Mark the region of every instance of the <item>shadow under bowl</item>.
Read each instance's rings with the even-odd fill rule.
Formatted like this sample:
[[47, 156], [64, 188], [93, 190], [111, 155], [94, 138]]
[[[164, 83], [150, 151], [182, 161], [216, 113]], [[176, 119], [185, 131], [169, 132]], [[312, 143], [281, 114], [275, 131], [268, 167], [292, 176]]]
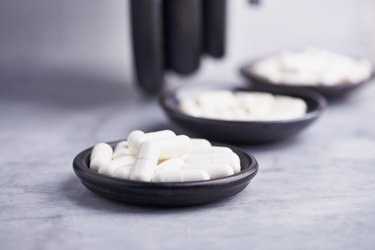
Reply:
[[[125, 203], [145, 206], [164, 207], [177, 207], [199, 205], [218, 201], [234, 195], [243, 190], [247, 186], [258, 171], [258, 164], [255, 158], [251, 155], [244, 152], [237, 148], [230, 146], [224, 145], [231, 148], [239, 157], [241, 165], [241, 171], [233, 175], [221, 178], [203, 181], [157, 183], [127, 180], [102, 175], [89, 168], [89, 159], [92, 151], [92, 147], [83, 151], [76, 156], [73, 162], [73, 168], [76, 175], [78, 176], [85, 187], [97, 194], [113, 200]], [[119, 141], [109, 143], [113, 148]]]

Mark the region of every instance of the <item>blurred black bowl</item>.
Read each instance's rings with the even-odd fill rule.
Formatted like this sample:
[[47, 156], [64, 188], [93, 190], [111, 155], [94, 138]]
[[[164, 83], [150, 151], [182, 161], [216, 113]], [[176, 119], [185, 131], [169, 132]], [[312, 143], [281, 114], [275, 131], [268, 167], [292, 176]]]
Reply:
[[274, 83], [267, 79], [254, 73], [253, 68], [255, 64], [262, 60], [256, 60], [240, 69], [241, 75], [245, 77], [253, 87], [261, 87], [265, 90], [270, 90], [268, 91], [277, 90], [284, 90], [288, 91], [299, 90], [311, 90], [321, 94], [325, 97], [330, 100], [339, 98], [345, 96], [350, 93], [369, 82], [375, 77], [375, 72], [367, 79], [363, 81], [356, 83], [339, 84], [332, 86], [328, 86], [320, 84], [313, 86], [304, 84], [304, 83], [292, 85], [282, 82], [278, 83]]
[[[248, 144], [265, 143], [277, 141], [291, 137], [297, 134], [313, 123], [321, 114], [326, 106], [326, 102], [325, 98], [315, 92], [303, 90], [275, 89], [271, 90], [260, 88], [233, 88], [229, 87], [223, 88], [193, 87], [186, 87], [167, 92], [160, 97], [160, 104], [170, 119], [182, 127], [202, 137], [222, 142], [226, 142], [240, 144]], [[180, 111], [179, 100], [183, 96], [194, 96], [204, 91], [216, 89], [217, 90], [242, 91], [254, 91], [267, 92], [273, 94], [278, 94], [301, 98], [307, 103], [308, 111], [303, 117], [295, 119], [274, 121], [234, 121], [211, 119], [191, 116]]]

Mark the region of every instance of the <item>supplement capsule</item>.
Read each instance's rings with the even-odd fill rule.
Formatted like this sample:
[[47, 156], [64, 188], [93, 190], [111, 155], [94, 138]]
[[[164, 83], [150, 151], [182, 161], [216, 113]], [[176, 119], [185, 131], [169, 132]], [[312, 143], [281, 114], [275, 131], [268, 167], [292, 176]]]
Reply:
[[105, 175], [112, 176], [112, 174], [117, 168], [130, 165], [133, 165], [135, 161], [135, 158], [132, 156], [124, 156], [120, 157], [108, 162], [99, 168], [99, 173]]
[[111, 176], [114, 177], [122, 179], [126, 179], [126, 180], [130, 179], [131, 169], [132, 171], [132, 165], [128, 165], [126, 166], [122, 166], [118, 167], [115, 171], [113, 171]]
[[134, 166], [132, 170], [130, 178], [131, 180], [144, 181], [151, 181], [152, 178], [156, 169], [160, 153], [159, 147], [156, 147], [151, 143], [147, 141], [143, 143], [142, 143], [139, 150]]
[[274, 103], [274, 97], [273, 95], [269, 93], [257, 92], [242, 92], [240, 91], [235, 94], [238, 99], [245, 109], [251, 112], [255, 116], [267, 114], [271, 109]]
[[207, 172], [205, 170], [201, 169], [183, 169], [179, 170], [173, 170], [159, 171], [154, 177], [152, 181], [155, 182], [177, 182], [190, 181], [194, 181], [209, 180], [209, 176]]
[[232, 175], [234, 174], [234, 171], [232, 167], [228, 164], [216, 163], [218, 164], [193, 164], [187, 165], [182, 169], [202, 169], [206, 171], [209, 175], [210, 179], [215, 179]]
[[203, 153], [207, 151], [211, 148], [211, 144], [208, 140], [204, 139], [191, 138], [192, 147], [190, 153], [190, 154]]
[[188, 156], [185, 161], [187, 165], [204, 164], [226, 164], [230, 165], [233, 169], [234, 173], [238, 173], [241, 169], [239, 156], [233, 152], [231, 153], [215, 153], [197, 154]]
[[126, 141], [120, 141], [116, 146], [113, 155], [113, 159], [115, 159], [122, 156], [131, 155], [130, 151], [128, 147], [128, 142]]
[[133, 130], [135, 131], [130, 132], [127, 139], [128, 144], [130, 144], [135, 137], [137, 137], [141, 136], [145, 134], [143, 131], [137, 130]]
[[177, 157], [189, 154], [192, 147], [192, 143], [190, 138], [184, 135], [181, 135], [177, 136], [169, 137], [158, 139], [156, 139], [148, 141], [152, 146], [160, 148], [160, 152], [159, 159], [165, 159]]
[[180, 158], [176, 157], [175, 158], [171, 158], [162, 162], [163, 163], [158, 164], [156, 169], [155, 173], [159, 171], [168, 170], [177, 170], [184, 166], [185, 164], [184, 160]]
[[108, 162], [112, 160], [113, 152], [113, 150], [111, 146], [105, 143], [97, 143], [92, 150], [90, 158], [90, 168], [96, 170], [97, 170], [102, 166]]
[[193, 116], [197, 117], [201, 116], [201, 110], [199, 106], [195, 100], [191, 98], [187, 98], [182, 100], [181, 101], [181, 110], [187, 114]]
[[229, 153], [233, 153], [233, 152], [230, 148], [226, 147], [217, 146], [213, 146], [207, 151], [210, 153], [225, 153], [223, 154]]
[[138, 133], [131, 136], [131, 141], [129, 141], [129, 148], [131, 153], [135, 155], [137, 155], [139, 149], [141, 144], [144, 142], [151, 140], [165, 138], [177, 136], [176, 135], [173, 131], [169, 130], [163, 130], [161, 131], [153, 132], [142, 134]]

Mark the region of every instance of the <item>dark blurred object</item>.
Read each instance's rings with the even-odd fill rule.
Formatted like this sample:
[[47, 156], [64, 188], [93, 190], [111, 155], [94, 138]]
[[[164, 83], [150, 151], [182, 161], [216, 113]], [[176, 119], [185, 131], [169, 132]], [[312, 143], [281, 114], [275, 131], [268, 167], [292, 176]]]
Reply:
[[219, 58], [223, 57], [225, 53], [225, 46], [226, 24], [226, 0], [203, 0], [204, 18], [204, 51], [208, 54], [214, 57]]
[[163, 75], [164, 67], [164, 49], [163, 45], [164, 41], [163, 32], [163, 23], [162, 14], [163, 16], [162, 0], [131, 0], [131, 15], [133, 46], [133, 50], [136, 74], [140, 87], [147, 93], [155, 93], [161, 90], [164, 79]]
[[261, 1], [262, 0], [249, 0], [249, 3], [252, 5], [260, 5]]
[[226, 17], [226, 0], [131, 0], [131, 14], [134, 57], [135, 69], [139, 86], [147, 93], [154, 94], [158, 92], [162, 89], [164, 79], [163, 74], [165, 69], [170, 69], [181, 75], [191, 74], [197, 71], [200, 65], [201, 55], [206, 53], [216, 58], [222, 58], [225, 53]]
[[180, 74], [189, 74], [194, 72], [200, 67], [200, 56], [202, 49], [202, 32], [203, 28], [202, 15], [202, 5], [201, 0], [164, 0], [165, 8], [165, 27], [166, 49], [166, 61], [169, 68]]

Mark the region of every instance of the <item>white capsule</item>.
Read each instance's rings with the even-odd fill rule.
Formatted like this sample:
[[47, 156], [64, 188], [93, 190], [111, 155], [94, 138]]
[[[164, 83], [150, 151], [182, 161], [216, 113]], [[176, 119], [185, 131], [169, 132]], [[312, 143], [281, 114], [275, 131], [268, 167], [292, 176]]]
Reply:
[[132, 156], [123, 156], [121, 157], [120, 157], [108, 162], [99, 168], [99, 173], [105, 175], [112, 176], [112, 173], [119, 167], [127, 166], [129, 165], [133, 165], [135, 161], [135, 158]]
[[211, 148], [211, 144], [208, 140], [204, 139], [191, 138], [192, 147], [190, 153], [191, 154], [199, 153], [203, 153], [205, 152]]
[[111, 146], [105, 143], [97, 143], [92, 150], [90, 158], [90, 168], [96, 170], [97, 170], [102, 166], [108, 162], [112, 160], [113, 152], [113, 150]]
[[135, 155], [137, 155], [140, 145], [144, 142], [151, 140], [165, 138], [177, 136], [176, 135], [173, 131], [169, 130], [163, 130], [161, 131], [153, 132], [142, 134], [138, 133], [134, 135], [131, 137], [131, 141], [129, 141], [129, 148], [131, 153]]
[[209, 176], [207, 172], [205, 170], [201, 169], [183, 169], [179, 170], [173, 170], [163, 171], [157, 172], [152, 181], [155, 182], [177, 182], [190, 181], [194, 181], [209, 180]]
[[129, 145], [131, 141], [136, 137], [137, 137], [141, 136], [145, 134], [143, 131], [137, 130], [133, 130], [135, 131], [130, 132], [127, 139]]
[[248, 111], [255, 115], [261, 115], [266, 114], [269, 112], [273, 105], [274, 100], [274, 96], [273, 95], [269, 93], [257, 92], [244, 92], [240, 91], [236, 93], [236, 96], [244, 108]]
[[273, 120], [283, 120], [292, 119], [296, 118], [301, 117], [305, 114], [307, 110], [307, 106], [306, 102], [301, 99], [292, 97], [284, 96], [275, 96], [275, 104], [272, 108], [268, 117]]
[[174, 158], [173, 158], [166, 160], [161, 163], [157, 165], [157, 168], [155, 173], [159, 171], [168, 170], [177, 170], [184, 166], [185, 164], [184, 160], [180, 158], [176, 157]]
[[126, 179], [126, 180], [130, 179], [131, 169], [132, 171], [132, 165], [128, 165], [126, 166], [121, 166], [116, 169], [112, 173], [112, 177], [114, 177], [122, 179]]
[[233, 168], [234, 172], [234, 173], [238, 173], [241, 169], [239, 156], [233, 152], [229, 153], [215, 153], [197, 154], [188, 156], [185, 160], [185, 161], [187, 165], [192, 164], [190, 165], [201, 164], [217, 164], [219, 163], [224, 164], [228, 164]]
[[201, 110], [195, 99], [191, 98], [185, 98], [187, 99], [182, 99], [180, 102], [180, 107], [181, 111], [189, 115], [197, 117], [201, 116]]
[[209, 109], [214, 108], [214, 109], [224, 107], [233, 107], [237, 105], [237, 102], [232, 92], [227, 90], [212, 90], [214, 91], [210, 91], [204, 92], [197, 96], [196, 100], [203, 110], [207, 108]]
[[193, 164], [187, 165], [183, 168], [186, 169], [202, 169], [206, 170], [209, 175], [210, 179], [215, 179], [224, 177], [229, 176], [234, 174], [234, 172], [233, 167], [228, 164], [219, 163], [215, 164]]
[[131, 177], [129, 177], [133, 180], [144, 181], [151, 181], [152, 178], [156, 169], [160, 153], [159, 147], [155, 147], [152, 143], [146, 141], [146, 142], [142, 143], [139, 150], [134, 166], [131, 173]]
[[207, 151], [210, 153], [233, 153], [233, 152], [230, 148], [226, 147], [218, 146], [213, 146]]
[[116, 146], [113, 155], [113, 159], [115, 159], [122, 156], [131, 155], [130, 151], [128, 147], [128, 142], [126, 141], [120, 141]]
[[189, 154], [192, 147], [192, 143], [190, 138], [184, 135], [178, 135], [180, 136], [169, 137], [158, 139], [151, 140], [146, 142], [152, 144], [152, 146], [157, 147], [161, 150], [160, 151], [159, 159], [165, 159], [177, 157]]

